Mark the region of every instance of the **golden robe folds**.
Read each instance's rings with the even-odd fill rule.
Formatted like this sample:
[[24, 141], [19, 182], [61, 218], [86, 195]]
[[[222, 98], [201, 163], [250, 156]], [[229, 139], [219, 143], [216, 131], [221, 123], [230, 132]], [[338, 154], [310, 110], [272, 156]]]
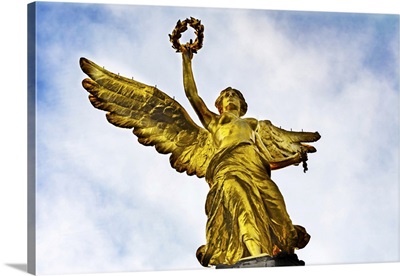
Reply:
[[298, 236], [297, 231], [305, 231], [300, 236], [307, 235], [304, 228], [294, 226], [287, 212], [283, 197], [277, 186], [270, 178], [270, 167], [268, 161], [262, 158], [256, 146], [250, 143], [243, 143], [225, 149], [215, 155], [211, 161], [206, 174], [206, 179], [210, 186], [206, 202], [207, 228], [207, 244], [200, 247], [196, 254], [199, 261], [203, 266], [222, 264], [235, 264], [239, 259], [250, 256], [244, 241], [251, 240], [257, 243], [263, 252], [273, 257], [274, 244], [280, 249], [288, 252], [293, 248], [298, 247]]

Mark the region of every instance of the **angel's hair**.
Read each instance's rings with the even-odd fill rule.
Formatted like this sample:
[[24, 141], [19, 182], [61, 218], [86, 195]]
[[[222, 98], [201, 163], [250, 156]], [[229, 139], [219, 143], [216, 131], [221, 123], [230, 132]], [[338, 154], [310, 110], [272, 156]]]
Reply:
[[221, 91], [219, 97], [216, 99], [215, 104], [215, 105], [221, 115], [222, 110], [222, 106], [221, 104], [222, 98], [222, 94], [227, 91], [232, 91], [239, 97], [240, 101], [240, 116], [242, 116], [246, 114], [248, 106], [241, 92], [238, 90], [231, 87], [227, 87], [227, 88]]

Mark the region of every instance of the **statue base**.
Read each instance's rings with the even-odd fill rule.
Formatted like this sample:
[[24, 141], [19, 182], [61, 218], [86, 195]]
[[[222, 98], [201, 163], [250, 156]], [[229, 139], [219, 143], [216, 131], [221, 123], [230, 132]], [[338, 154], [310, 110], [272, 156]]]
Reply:
[[304, 266], [306, 262], [299, 260], [296, 254], [279, 253], [276, 257], [267, 256], [263, 256], [240, 260], [236, 264], [230, 265], [220, 264], [216, 266], [216, 269], [239, 268], [265, 267], [291, 266]]

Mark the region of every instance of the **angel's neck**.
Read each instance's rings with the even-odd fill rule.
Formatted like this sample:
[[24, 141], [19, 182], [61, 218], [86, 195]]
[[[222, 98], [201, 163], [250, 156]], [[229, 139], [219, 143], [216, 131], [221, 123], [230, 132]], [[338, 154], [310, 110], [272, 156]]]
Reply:
[[227, 115], [230, 116], [228, 115], [233, 115], [237, 117], [240, 117], [240, 110], [234, 109], [229, 109], [229, 106], [227, 109], [223, 110], [223, 113], [222, 111], [221, 116]]

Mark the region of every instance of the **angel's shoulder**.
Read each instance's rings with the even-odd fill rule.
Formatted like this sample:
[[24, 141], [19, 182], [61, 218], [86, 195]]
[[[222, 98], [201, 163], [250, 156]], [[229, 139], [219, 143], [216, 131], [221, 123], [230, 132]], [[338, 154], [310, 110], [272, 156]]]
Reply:
[[256, 130], [258, 128], [259, 122], [257, 119], [250, 117], [246, 118], [243, 119], [250, 125], [250, 127], [254, 130]]

